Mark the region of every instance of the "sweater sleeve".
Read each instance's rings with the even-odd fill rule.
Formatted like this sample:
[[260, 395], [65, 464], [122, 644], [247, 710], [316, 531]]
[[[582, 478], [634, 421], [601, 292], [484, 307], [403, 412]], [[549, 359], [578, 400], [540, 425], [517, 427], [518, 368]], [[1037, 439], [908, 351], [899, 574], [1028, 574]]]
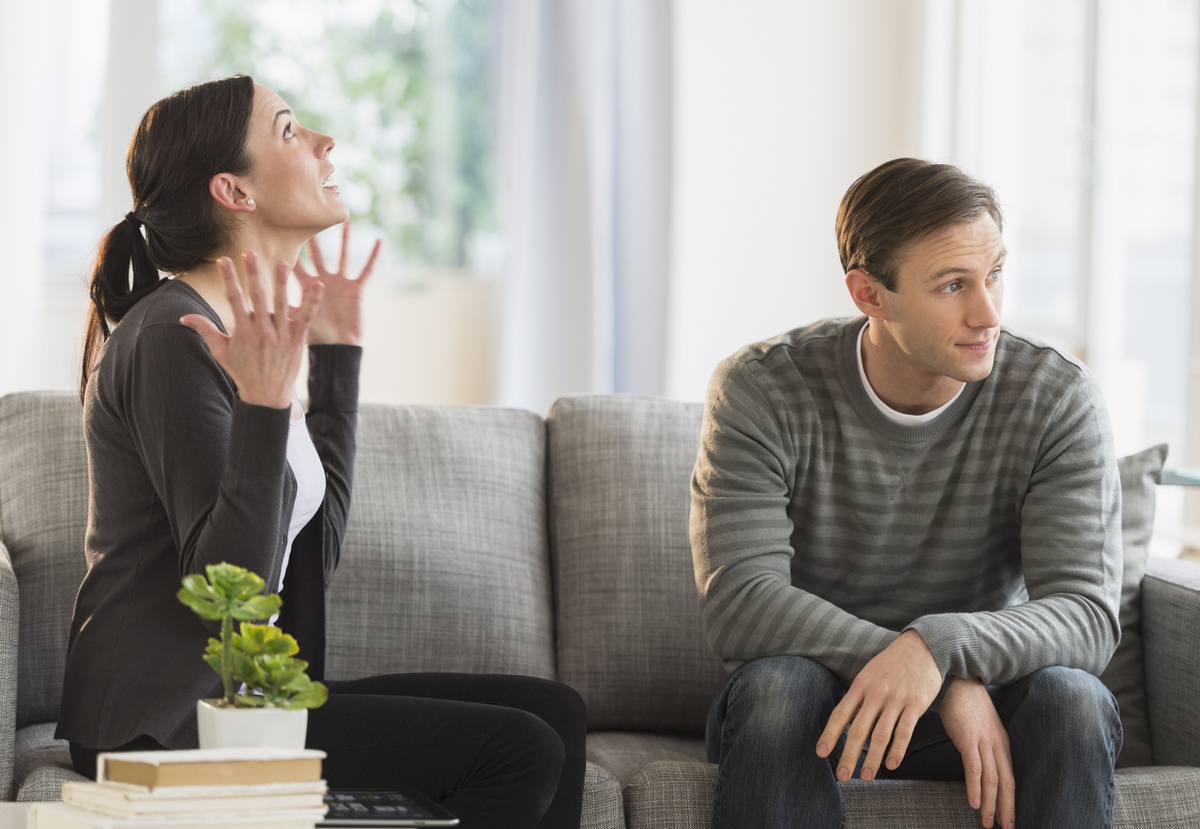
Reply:
[[314, 345], [309, 348], [308, 409], [306, 418], [309, 432], [324, 468], [326, 476], [326, 495], [324, 503], [324, 553], [325, 579], [327, 588], [338, 564], [350, 506], [353, 471], [356, 453], [356, 435], [359, 377], [362, 349], [356, 346], [344, 345]]
[[1097, 387], [1086, 375], [1067, 393], [1062, 395], [1045, 428], [1020, 511], [1021, 564], [1030, 600], [996, 612], [930, 614], [914, 621], [910, 627], [923, 636], [945, 676], [977, 677], [989, 684], [1007, 684], [1046, 666], [1074, 667], [1099, 675], [1110, 659], [1120, 635], [1118, 615], [1122, 574], [1121, 491], [1108, 420]]
[[899, 634], [857, 617], [792, 583], [792, 522], [787, 512], [796, 476], [804, 474], [802, 435], [794, 437], [784, 418], [785, 405], [770, 395], [754, 373], [754, 364], [731, 358], [717, 368], [708, 392], [699, 453], [692, 479], [691, 539], [696, 582], [700, 595], [702, 620], [709, 646], [730, 666], [761, 657], [788, 654], [810, 657], [830, 670], [847, 686], [864, 666]]
[[180, 324], [156, 324], [141, 330], [130, 361], [128, 380], [124, 388], [127, 423], [146, 472], [165, 511], [179, 559], [180, 575], [202, 572], [206, 565], [228, 561], [262, 575], [268, 585], [279, 584], [280, 534], [287, 526], [282, 520], [289, 410], [249, 405], [237, 399], [232, 381], [211, 355], [198, 333]]

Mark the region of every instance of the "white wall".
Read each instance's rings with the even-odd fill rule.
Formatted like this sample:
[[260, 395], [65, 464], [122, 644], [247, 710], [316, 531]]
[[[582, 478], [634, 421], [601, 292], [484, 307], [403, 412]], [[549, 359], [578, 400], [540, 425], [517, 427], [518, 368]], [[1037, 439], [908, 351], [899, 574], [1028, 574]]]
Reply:
[[927, 18], [942, 4], [920, 0], [749, 0], [733, 4], [719, 0], [682, 0], [675, 5], [675, 134], [672, 305], [667, 391], [674, 398], [700, 400], [716, 362], [745, 344], [827, 316], [856, 314], [844, 286], [834, 232], [836, 208], [853, 179], [890, 158], [939, 150], [925, 123], [934, 115], [923, 108], [921, 73], [931, 69], [922, 49]]

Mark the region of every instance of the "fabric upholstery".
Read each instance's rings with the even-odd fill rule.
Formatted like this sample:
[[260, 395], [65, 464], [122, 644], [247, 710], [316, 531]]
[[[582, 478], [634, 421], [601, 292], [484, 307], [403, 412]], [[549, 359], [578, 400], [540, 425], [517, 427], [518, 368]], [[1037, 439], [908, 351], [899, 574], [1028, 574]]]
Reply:
[[702, 738], [629, 731], [589, 732], [587, 743], [587, 754], [589, 761], [608, 769], [624, 787], [649, 763], [662, 760], [690, 763], [707, 763], [705, 743]]
[[1145, 572], [1149, 544], [1153, 529], [1155, 509], [1156, 478], [1161, 471], [1167, 455], [1168, 445], [1162, 444], [1120, 459], [1118, 463], [1122, 489], [1122, 536], [1124, 551], [1122, 594], [1120, 608], [1121, 640], [1101, 679], [1118, 700], [1125, 740], [1117, 762], [1118, 767], [1151, 765], [1152, 759], [1149, 726], [1146, 713], [1141, 626], [1141, 585]]
[[[845, 829], [959, 829], [979, 825], [977, 814], [968, 807], [963, 783], [919, 781], [877, 781], [868, 783], [856, 780], [841, 785], [846, 801]], [[716, 765], [660, 760], [647, 764], [625, 789], [629, 829], [708, 829], [711, 825], [711, 802], [717, 775]], [[1118, 772], [1113, 829], [1181, 829], [1194, 827], [1200, 819], [1200, 768], [1128, 768]]]
[[357, 460], [352, 503], [340, 565], [329, 592], [327, 676], [338, 679], [401, 671], [451, 671], [513, 673], [552, 678], [555, 672], [551, 588], [546, 532], [544, 473], [544, 429], [541, 419], [528, 412], [485, 408], [364, 405], [360, 411]]
[[87, 507], [87, 468], [82, 429], [82, 411], [76, 395], [66, 392], [33, 392], [13, 394], [0, 398], [0, 535], [7, 547], [20, 589], [19, 649], [22, 654], [39, 653], [42, 658], [23, 661], [18, 678], [17, 725], [56, 720], [74, 596], [85, 572], [83, 545]]
[[1159, 765], [1200, 766], [1200, 612], [1200, 566], [1192, 562], [1154, 558], [1149, 561], [1142, 591], [1143, 630], [1145, 665], [1145, 689], [1155, 764]]
[[[18, 651], [19, 593], [15, 575], [12, 569], [10, 554], [4, 544], [0, 540], [0, 747], [11, 745], [15, 736], [15, 729], [18, 677]], [[14, 758], [13, 754], [0, 748], [0, 796], [10, 800], [14, 792], [13, 769]], [[0, 539], [4, 535], [0, 527]]]
[[554, 567], [560, 679], [576, 688], [588, 705], [590, 729], [641, 729], [701, 734], [711, 699], [725, 679], [724, 669], [708, 648], [701, 627], [688, 532], [689, 482], [699, 443], [701, 406], [641, 397], [583, 396], [558, 399], [547, 416], [551, 545]]
[[16, 737], [16, 761], [14, 771], [17, 800], [57, 800], [61, 798], [61, 783], [69, 780], [84, 780], [82, 776], [74, 772], [67, 742], [53, 737], [55, 723], [36, 723], [18, 730]]
[[[699, 406], [647, 398], [582, 397], [560, 400], [545, 423], [531, 413], [489, 408], [364, 406], [360, 421], [358, 471], [346, 547], [330, 593], [329, 674], [338, 677], [403, 670], [503, 671], [556, 676], [555, 631], [558, 638], [557, 675], [584, 693], [592, 718], [582, 827], [708, 827], [716, 767], [705, 762], [702, 732], [707, 707], [726, 676], [701, 635], [687, 534], [688, 482], [698, 443]], [[75, 778], [66, 745], [52, 738], [71, 603], [82, 574], [87, 482], [78, 405], [70, 393], [31, 393], [0, 397], [0, 783], [8, 779], [6, 798], [57, 799], [63, 781]], [[1200, 566], [1150, 559], [1142, 592], [1145, 686], [1155, 761], [1177, 767], [1125, 768], [1118, 775], [1117, 828], [1200, 826]], [[849, 828], [978, 826], [958, 783], [846, 783]], [[1130, 496], [1152, 473], [1154, 449], [1122, 462], [1127, 509], [1125, 535], [1148, 526], [1153, 507]], [[23, 728], [11, 727], [17, 702]]]
[[602, 766], [589, 762], [585, 769], [585, 784], [580, 825], [580, 829], [625, 829], [624, 813], [621, 786], [612, 773]]

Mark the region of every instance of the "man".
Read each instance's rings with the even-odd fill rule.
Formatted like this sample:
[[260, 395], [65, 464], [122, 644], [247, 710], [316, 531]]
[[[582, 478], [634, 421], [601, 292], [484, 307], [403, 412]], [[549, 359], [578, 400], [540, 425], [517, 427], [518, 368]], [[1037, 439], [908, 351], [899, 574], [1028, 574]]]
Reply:
[[692, 479], [691, 546], [709, 644], [733, 672], [709, 712], [709, 760], [720, 763], [713, 827], [839, 827], [845, 810], [837, 780], [882, 778], [961, 779], [984, 827], [1110, 827], [1121, 733], [1115, 700], [1097, 679], [1119, 639], [1118, 608], [1121, 575], [1120, 488], [1106, 413], [1093, 379], [1080, 364], [1056, 350], [1000, 328], [1005, 256], [1001, 214], [992, 190], [952, 166], [899, 158], [873, 170], [851, 185], [838, 211], [837, 235], [849, 293], [864, 317], [820, 322], [743, 349], [718, 367], [709, 390], [700, 452]]

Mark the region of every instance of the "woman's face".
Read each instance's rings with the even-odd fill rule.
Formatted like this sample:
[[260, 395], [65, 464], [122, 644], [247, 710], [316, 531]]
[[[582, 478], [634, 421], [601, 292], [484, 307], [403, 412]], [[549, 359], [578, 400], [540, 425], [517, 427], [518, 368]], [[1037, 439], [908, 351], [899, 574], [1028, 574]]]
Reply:
[[328, 157], [335, 143], [332, 138], [303, 127], [286, 103], [270, 89], [256, 84], [247, 144], [253, 165], [251, 173], [243, 179], [245, 193], [255, 201], [255, 220], [269, 230], [287, 231], [302, 230], [307, 237], [348, 219], [349, 209], [341, 202], [338, 187], [332, 183], [333, 166]]

